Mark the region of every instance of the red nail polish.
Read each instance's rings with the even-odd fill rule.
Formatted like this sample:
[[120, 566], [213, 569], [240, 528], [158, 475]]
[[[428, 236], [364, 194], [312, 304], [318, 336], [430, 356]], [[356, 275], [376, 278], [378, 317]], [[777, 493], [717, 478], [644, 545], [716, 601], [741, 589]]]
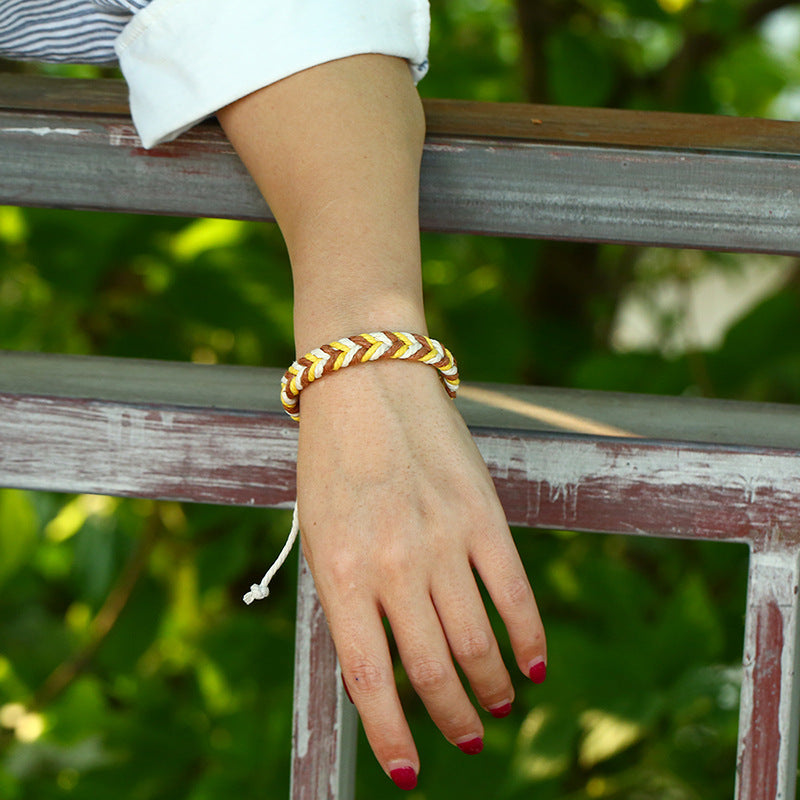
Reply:
[[484, 746], [483, 739], [479, 737], [476, 737], [468, 741], [456, 744], [459, 749], [466, 754], [477, 754], [481, 752]]
[[546, 665], [543, 661], [539, 661], [530, 668], [529, 676], [532, 682], [539, 684], [543, 683], [546, 678]]
[[412, 767], [401, 767], [390, 771], [390, 776], [394, 783], [402, 790], [411, 790], [415, 788], [417, 784], [417, 777], [416, 773]]
[[353, 704], [353, 700], [350, 694], [346, 683], [342, 674], [341, 678], [343, 686], [344, 689], [349, 701]]
[[511, 713], [512, 709], [512, 704], [508, 702], [500, 706], [488, 709], [491, 715], [496, 718], [502, 718], [507, 716]]

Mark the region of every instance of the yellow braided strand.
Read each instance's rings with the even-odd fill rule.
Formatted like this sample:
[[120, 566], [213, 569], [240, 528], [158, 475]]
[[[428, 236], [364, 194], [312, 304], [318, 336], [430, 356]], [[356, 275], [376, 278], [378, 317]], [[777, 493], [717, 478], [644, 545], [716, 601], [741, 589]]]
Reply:
[[381, 347], [383, 343], [370, 334], [362, 334], [362, 338], [366, 339], [371, 345], [361, 358], [361, 363], [365, 363], [372, 360], [377, 350]]
[[340, 351], [333, 362], [332, 369], [334, 371], [340, 369], [349, 350], [343, 343], [336, 341], [329, 346]]
[[411, 347], [419, 343], [402, 333], [399, 332], [394, 335], [403, 342], [403, 346], [398, 349], [394, 357], [400, 359], [405, 357]]

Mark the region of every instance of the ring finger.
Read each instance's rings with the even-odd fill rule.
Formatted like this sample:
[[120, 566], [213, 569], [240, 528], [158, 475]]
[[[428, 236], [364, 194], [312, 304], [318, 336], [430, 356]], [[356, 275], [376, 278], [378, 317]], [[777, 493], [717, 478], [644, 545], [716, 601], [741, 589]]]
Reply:
[[466, 574], [460, 575], [457, 587], [447, 584], [443, 586], [434, 586], [433, 597], [437, 612], [452, 652], [467, 678], [479, 703], [493, 715], [504, 716], [509, 710], [514, 698], [514, 692], [510, 676], [505, 666], [473, 574], [465, 569]]
[[478, 714], [468, 697], [455, 669], [444, 632], [431, 600], [428, 596], [425, 602], [413, 608], [406, 604], [388, 609], [385, 603], [384, 608], [395, 638], [401, 658], [411, 683], [425, 705], [433, 721], [449, 741], [467, 753], [481, 752], [483, 741], [483, 728]]

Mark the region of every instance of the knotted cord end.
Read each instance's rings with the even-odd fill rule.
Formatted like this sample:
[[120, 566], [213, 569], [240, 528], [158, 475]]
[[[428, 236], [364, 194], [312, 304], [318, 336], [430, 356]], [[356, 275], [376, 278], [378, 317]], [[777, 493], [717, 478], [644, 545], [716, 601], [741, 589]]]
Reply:
[[255, 601], [265, 599], [269, 596], [269, 588], [260, 584], [252, 584], [249, 591], [243, 597], [243, 601], [248, 605], [252, 604]]
[[297, 505], [295, 501], [293, 516], [292, 527], [282, 550], [278, 557], [263, 578], [259, 584], [252, 584], [249, 591], [243, 597], [243, 601], [248, 605], [252, 604], [255, 600], [261, 600], [269, 597], [269, 584], [272, 578], [282, 565], [290, 552], [299, 533], [299, 523]]

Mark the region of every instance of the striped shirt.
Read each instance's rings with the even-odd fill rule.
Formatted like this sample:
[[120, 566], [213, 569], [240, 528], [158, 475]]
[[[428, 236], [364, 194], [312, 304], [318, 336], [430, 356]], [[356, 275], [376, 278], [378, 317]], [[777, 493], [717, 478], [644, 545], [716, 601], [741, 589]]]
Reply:
[[11, 59], [80, 63], [107, 63], [115, 61], [114, 41], [136, 12], [145, 7], [151, 0], [0, 0], [0, 57]]

